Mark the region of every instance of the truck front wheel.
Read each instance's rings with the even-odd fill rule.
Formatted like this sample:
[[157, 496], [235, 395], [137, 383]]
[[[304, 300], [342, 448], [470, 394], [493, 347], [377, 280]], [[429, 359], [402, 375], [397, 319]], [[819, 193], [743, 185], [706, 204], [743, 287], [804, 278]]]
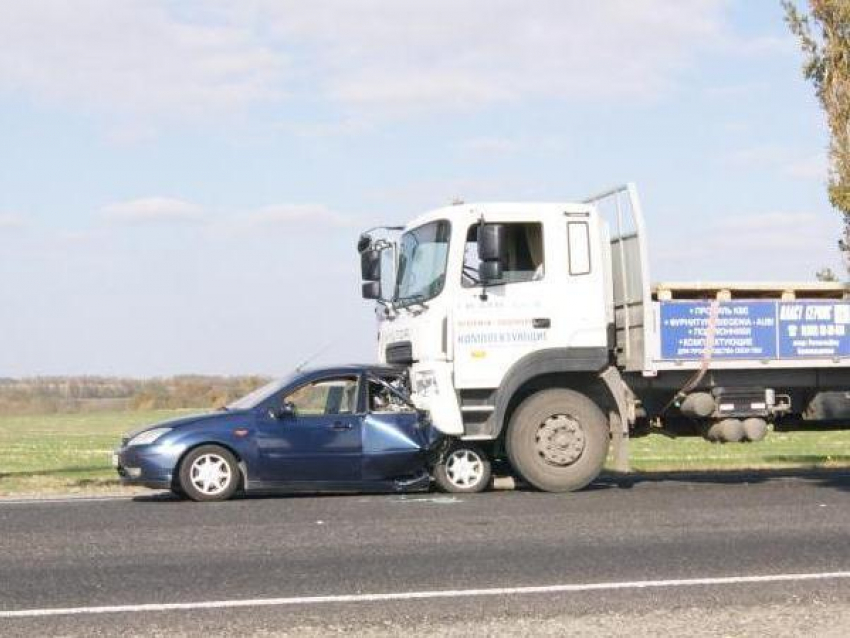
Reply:
[[583, 394], [568, 389], [549, 389], [535, 393], [523, 401], [515, 411], [510, 421], [506, 438], [507, 453], [512, 466], [528, 483], [541, 490], [551, 492], [563, 492], [579, 490], [595, 479], [602, 470], [607, 455], [610, 438], [607, 421], [603, 413], [596, 404]]

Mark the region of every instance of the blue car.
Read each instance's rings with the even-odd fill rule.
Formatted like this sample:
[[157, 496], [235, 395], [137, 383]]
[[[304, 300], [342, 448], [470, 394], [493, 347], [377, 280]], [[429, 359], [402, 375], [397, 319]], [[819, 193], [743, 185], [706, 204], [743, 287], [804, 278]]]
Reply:
[[127, 435], [112, 460], [124, 483], [169, 490], [197, 501], [218, 501], [228, 499], [236, 493], [277, 490], [294, 491], [407, 491], [428, 489], [434, 464], [443, 463], [441, 476], [446, 475], [445, 461], [455, 455], [454, 465], [459, 469], [469, 470], [469, 456], [461, 456], [420, 411], [416, 410], [407, 397], [405, 372], [396, 368], [372, 366], [347, 366], [304, 372], [266, 385], [221, 410], [160, 423]]

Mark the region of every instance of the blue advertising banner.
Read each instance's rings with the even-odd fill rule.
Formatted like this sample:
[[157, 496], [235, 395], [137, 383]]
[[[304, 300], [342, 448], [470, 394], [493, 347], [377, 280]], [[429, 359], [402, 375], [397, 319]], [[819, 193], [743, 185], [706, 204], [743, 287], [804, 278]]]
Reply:
[[[711, 359], [788, 359], [850, 357], [850, 301], [810, 300], [806, 301], [732, 301], [719, 304]], [[660, 303], [661, 325], [661, 358], [669, 360], [692, 360], [704, 357], [711, 309], [711, 303], [700, 301], [665, 301]]]
[[850, 356], [850, 302], [836, 301], [798, 301], [796, 302], [780, 302], [779, 307], [779, 356], [783, 358], [808, 358]]
[[[712, 359], [771, 359], [776, 357], [776, 301], [732, 301], [720, 303], [715, 328], [714, 346], [711, 355]], [[710, 302], [670, 301], [661, 303], [661, 355], [663, 359], [683, 360], [698, 359], [704, 357], [711, 310]]]

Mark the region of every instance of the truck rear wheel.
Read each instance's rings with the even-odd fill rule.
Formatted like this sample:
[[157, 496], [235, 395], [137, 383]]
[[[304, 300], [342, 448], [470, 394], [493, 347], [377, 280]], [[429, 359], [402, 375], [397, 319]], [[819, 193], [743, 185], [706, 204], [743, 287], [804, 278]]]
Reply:
[[585, 395], [566, 389], [547, 389], [534, 394], [521, 403], [512, 416], [506, 438], [506, 448], [511, 465], [528, 483], [541, 490], [551, 492], [563, 492], [579, 490], [587, 485], [599, 475], [606, 459], [610, 440], [607, 420], [597, 405]]

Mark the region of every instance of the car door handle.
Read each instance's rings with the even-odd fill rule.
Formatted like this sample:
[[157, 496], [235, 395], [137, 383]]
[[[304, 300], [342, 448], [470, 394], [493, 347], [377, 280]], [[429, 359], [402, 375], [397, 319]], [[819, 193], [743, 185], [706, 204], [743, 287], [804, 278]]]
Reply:
[[337, 431], [347, 430], [351, 430], [353, 426], [350, 422], [335, 422], [330, 428]]

